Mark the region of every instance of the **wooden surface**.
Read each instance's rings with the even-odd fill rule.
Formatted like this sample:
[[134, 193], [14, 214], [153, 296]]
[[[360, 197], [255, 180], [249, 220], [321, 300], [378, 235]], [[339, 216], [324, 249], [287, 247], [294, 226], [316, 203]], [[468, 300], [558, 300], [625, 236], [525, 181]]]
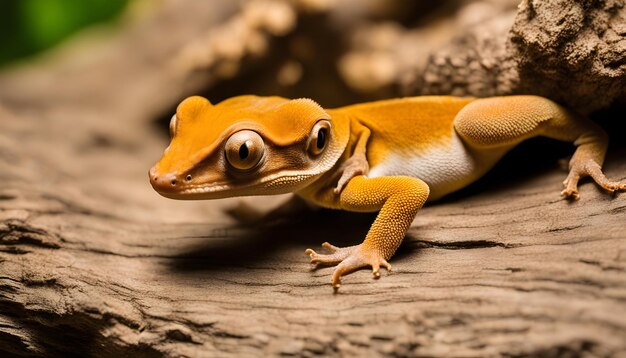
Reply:
[[[173, 355], [272, 354], [329, 354], [438, 355], [553, 354], [591, 352], [600, 355], [626, 350], [626, 244], [624, 195], [612, 199], [589, 184], [583, 185], [580, 202], [568, 203], [557, 195], [564, 172], [558, 169], [530, 176], [521, 181], [505, 181], [493, 188], [425, 208], [418, 215], [401, 250], [393, 260], [394, 271], [375, 282], [367, 270], [346, 277], [339, 294], [333, 294], [329, 283], [332, 267], [312, 271], [303, 249], [326, 241], [347, 245], [361, 241], [373, 216], [326, 211], [308, 213], [255, 228], [231, 220], [226, 209], [268, 208], [266, 198], [225, 200], [212, 202], [175, 202], [157, 196], [148, 185], [146, 170], [162, 148], [156, 139], [147, 143], [140, 132], [125, 145], [142, 149], [131, 155], [117, 144], [106, 146], [66, 141], [35, 126], [7, 137], [6, 124], [34, 125], [31, 118], [18, 119], [3, 113], [1, 149], [3, 165], [0, 195], [1, 347], [13, 353], [61, 353], [70, 351], [100, 355], [136, 352]], [[624, 154], [610, 159], [607, 172], [615, 177], [626, 172]], [[108, 140], [117, 143], [115, 133]], [[81, 129], [78, 118], [74, 130]]]
[[[184, 91], [168, 87], [167, 75], [146, 69], [155, 58], [119, 58], [83, 57], [80, 67], [52, 61], [0, 75], [0, 352], [21, 355], [65, 355], [228, 356], [276, 355], [435, 356], [618, 356], [626, 354], [626, 195], [608, 196], [589, 183], [582, 185], [580, 202], [567, 202], [558, 195], [566, 173], [554, 166], [534, 168], [531, 157], [515, 170], [517, 157], [508, 159], [509, 174], [503, 169], [472, 189], [421, 210], [400, 250], [391, 262], [395, 270], [374, 281], [367, 269], [345, 277], [340, 292], [334, 295], [330, 285], [331, 268], [312, 269], [303, 250], [328, 241], [340, 245], [360, 243], [374, 216], [329, 211], [303, 212], [254, 227], [240, 220], [279, 206], [288, 197], [232, 199], [209, 202], [178, 202], [159, 197], [148, 184], [147, 171], [168, 143], [163, 130], [152, 124], [155, 117], [165, 112]], [[605, 168], [611, 177], [626, 177], [626, 152], [613, 150]], [[140, 47], [143, 42], [135, 38], [124, 46]]]

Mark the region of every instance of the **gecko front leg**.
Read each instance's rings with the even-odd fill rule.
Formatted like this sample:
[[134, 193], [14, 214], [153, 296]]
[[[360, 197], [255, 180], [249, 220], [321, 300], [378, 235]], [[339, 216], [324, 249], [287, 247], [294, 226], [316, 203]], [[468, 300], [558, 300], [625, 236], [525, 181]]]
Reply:
[[312, 263], [338, 264], [332, 276], [332, 284], [335, 289], [340, 288], [341, 276], [370, 265], [375, 279], [380, 276], [380, 265], [390, 270], [389, 260], [400, 245], [417, 212], [427, 200], [429, 193], [429, 189], [426, 183], [419, 179], [410, 177], [400, 176], [369, 178], [362, 176], [356, 176], [349, 181], [340, 195], [340, 208], [351, 211], [364, 212], [380, 211], [362, 244], [344, 248], [336, 247], [326, 243], [322, 246], [333, 252], [329, 254], [319, 254], [310, 248], [304, 252], [310, 256]]
[[364, 152], [355, 152], [351, 157], [344, 162], [340, 168], [341, 177], [340, 177], [334, 190], [334, 194], [339, 194], [348, 182], [348, 181], [356, 176], [361, 175], [367, 175], [369, 171], [369, 165], [366, 156]]
[[370, 129], [355, 121], [354, 120], [353, 126], [357, 127], [358, 133], [358, 138], [352, 154], [341, 166], [338, 171], [341, 175], [334, 190], [334, 194], [339, 194], [349, 180], [358, 175], [367, 175], [369, 171], [369, 165], [366, 154], [367, 142], [371, 133]]

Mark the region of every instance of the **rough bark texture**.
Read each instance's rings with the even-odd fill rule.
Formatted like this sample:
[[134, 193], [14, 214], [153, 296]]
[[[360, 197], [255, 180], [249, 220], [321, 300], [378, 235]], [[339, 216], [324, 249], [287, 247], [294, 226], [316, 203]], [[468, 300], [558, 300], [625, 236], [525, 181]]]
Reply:
[[[392, 25], [379, 25], [364, 26], [366, 36], [355, 36], [350, 53], [345, 56], [341, 72], [354, 89], [384, 94], [383, 88], [390, 87], [399, 88], [404, 95], [423, 94], [449, 94], [479, 97], [516, 94], [535, 94], [545, 96], [584, 113], [589, 113], [606, 107], [618, 100], [623, 101], [626, 95], [626, 3], [622, 0], [601, 0], [595, 1], [553, 0], [539, 1], [523, 0], [516, 9], [517, 1], [469, 1], [458, 7], [455, 18], [437, 17], [428, 26], [405, 30]], [[441, 39], [447, 39], [448, 45], [441, 47]], [[381, 37], [392, 41], [381, 42]]]
[[[166, 145], [165, 129], [154, 125], [156, 117], [165, 117], [180, 98], [201, 89], [220, 97], [234, 91], [255, 90], [265, 74], [285, 83], [258, 87], [260, 92], [319, 94], [330, 102], [363, 98], [349, 90], [351, 83], [328, 86], [339, 78], [334, 70], [312, 82], [308, 68], [310, 49], [325, 43], [313, 25], [337, 20], [357, 32], [371, 26], [341, 18], [341, 6], [320, 14], [323, 2], [273, 3], [278, 18], [254, 7], [239, 8], [227, 0], [208, 8], [201, 2], [166, 2], [145, 19], [127, 18], [117, 34], [101, 40], [80, 42], [36, 63], [0, 74], [0, 353], [19, 355], [161, 356], [332, 355], [440, 356], [616, 356], [626, 354], [626, 202], [623, 195], [613, 197], [586, 183], [581, 188], [581, 201], [567, 203], [558, 196], [566, 172], [549, 164], [559, 155], [541, 154], [538, 160], [516, 153], [478, 185], [421, 211], [393, 262], [394, 271], [375, 282], [367, 270], [347, 276], [339, 293], [333, 295], [329, 282], [332, 268], [311, 269], [303, 249], [329, 241], [342, 246], [361, 242], [374, 216], [325, 211], [300, 213], [254, 227], [240, 220], [279, 205], [286, 197], [233, 199], [210, 202], [176, 202], [159, 197], [148, 185], [147, 172]], [[618, 82], [624, 80], [623, 50], [608, 29], [600, 32], [598, 45], [577, 68], [566, 65], [574, 52], [563, 41], [558, 57], [531, 68], [543, 51], [530, 34], [554, 20], [542, 11], [556, 11], [552, 6], [524, 4], [519, 9], [508, 47], [494, 44], [496, 51], [519, 52], [516, 86], [538, 80], [582, 82], [578, 88], [551, 87], [557, 96], [587, 112], [607, 105], [619, 95]], [[440, 56], [470, 53], [482, 58], [494, 58], [469, 31], [450, 46], [464, 46], [464, 52], [427, 52], [413, 62], [427, 73], [460, 72], [464, 65], [438, 64]], [[469, 83], [454, 82], [474, 95], [508, 93], [500, 88], [512, 78], [498, 70], [505, 62], [486, 64], [479, 60], [482, 73]], [[613, 30], [624, 26], [619, 2], [584, 2], [596, 16], [573, 24], [610, 23]], [[626, 172], [626, 151], [618, 148], [608, 157], [607, 175], [623, 178]], [[421, 81], [422, 92], [462, 91], [443, 87], [452, 77]], [[331, 58], [320, 67], [341, 66], [343, 56], [328, 46]], [[566, 36], [571, 46], [585, 46], [581, 29]], [[277, 64], [272, 54], [280, 50], [298, 59]], [[230, 48], [232, 37], [253, 38], [245, 47]], [[391, 90], [378, 88], [373, 97], [396, 93]], [[303, 65], [305, 84], [298, 80], [298, 67]], [[510, 12], [508, 5], [495, 10]]]

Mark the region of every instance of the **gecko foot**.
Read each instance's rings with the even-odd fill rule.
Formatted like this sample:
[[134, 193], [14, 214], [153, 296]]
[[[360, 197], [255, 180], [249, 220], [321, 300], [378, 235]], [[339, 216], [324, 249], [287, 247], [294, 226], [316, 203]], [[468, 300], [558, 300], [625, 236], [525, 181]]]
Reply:
[[565, 188], [560, 194], [566, 197], [576, 200], [579, 200], [578, 183], [581, 178], [589, 176], [601, 187], [609, 192], [622, 191], [626, 191], [626, 181], [612, 181], [606, 178], [599, 164], [589, 158], [588, 160], [580, 161], [572, 164], [569, 174], [563, 183]]
[[364, 267], [371, 266], [374, 278], [380, 278], [380, 267], [383, 267], [390, 271], [392, 266], [374, 249], [365, 249], [362, 244], [343, 248], [336, 247], [326, 242], [321, 245], [332, 253], [328, 254], [317, 254], [313, 249], [308, 249], [304, 252], [311, 257], [311, 263], [318, 264], [338, 264], [332, 276], [332, 285], [335, 290], [339, 289], [341, 282], [341, 276], [348, 274]]

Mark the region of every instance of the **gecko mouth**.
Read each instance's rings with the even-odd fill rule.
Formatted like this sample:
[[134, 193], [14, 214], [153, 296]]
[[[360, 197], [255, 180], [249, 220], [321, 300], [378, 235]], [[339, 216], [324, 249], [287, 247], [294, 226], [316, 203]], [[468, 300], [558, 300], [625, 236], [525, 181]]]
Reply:
[[224, 184], [206, 184], [183, 188], [173, 188], [170, 190], [165, 190], [162, 188], [154, 188], [160, 195], [172, 199], [196, 199], [215, 198], [228, 196], [229, 195], [217, 196], [215, 195], [220, 193], [225, 194], [230, 192], [234, 189], [232, 185]]
[[163, 188], [154, 189], [162, 196], [172, 199], [178, 199], [182, 200], [187, 199], [216, 199], [237, 196], [269, 195], [274, 194], [282, 194], [294, 191], [305, 182], [315, 179], [316, 176], [298, 174], [294, 175], [286, 175], [264, 178], [264, 180], [251, 183], [241, 184], [210, 183], [206, 184], [201, 184], [184, 188], [177, 188], [174, 190], [163, 190]]
[[187, 188], [180, 191], [178, 193], [183, 195], [188, 194], [197, 194], [210, 193], [229, 189], [232, 186], [226, 185], [216, 185], [212, 184], [214, 185], [207, 185], [195, 187]]

